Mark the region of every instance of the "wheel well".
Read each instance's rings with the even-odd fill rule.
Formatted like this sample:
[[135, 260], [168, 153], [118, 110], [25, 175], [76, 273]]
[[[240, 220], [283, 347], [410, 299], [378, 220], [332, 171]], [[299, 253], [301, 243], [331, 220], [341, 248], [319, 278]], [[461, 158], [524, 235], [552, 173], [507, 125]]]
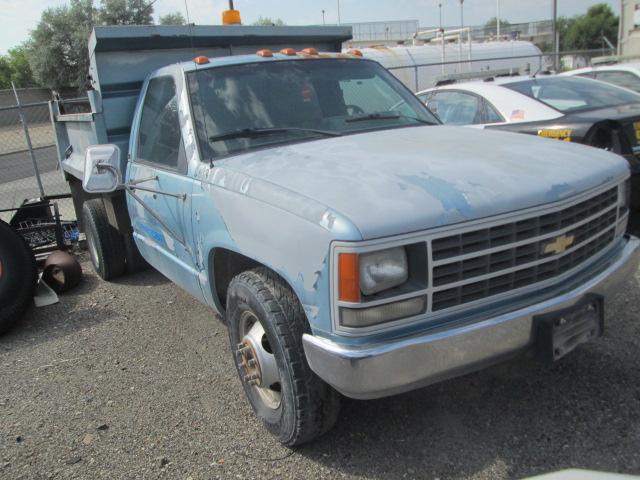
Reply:
[[616, 135], [619, 142], [619, 149], [621, 150], [614, 153], [626, 154], [631, 152], [631, 146], [623, 130], [622, 125], [615, 121], [611, 120], [604, 120], [593, 125], [591, 129], [585, 134], [586, 144], [602, 148], [600, 144], [609, 140], [603, 136], [609, 135], [611, 140], [615, 143], [613, 136]]
[[213, 290], [214, 299], [223, 309], [226, 308], [226, 299], [228, 287], [232, 279], [241, 272], [262, 266], [267, 267], [250, 258], [236, 252], [222, 248], [217, 248], [209, 255], [209, 265], [210, 279]]

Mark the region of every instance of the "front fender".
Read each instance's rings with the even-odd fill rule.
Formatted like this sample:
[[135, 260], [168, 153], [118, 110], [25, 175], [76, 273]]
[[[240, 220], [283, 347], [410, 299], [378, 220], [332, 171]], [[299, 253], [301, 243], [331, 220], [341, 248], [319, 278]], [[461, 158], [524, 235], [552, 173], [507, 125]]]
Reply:
[[[329, 253], [331, 241], [336, 239], [336, 227], [342, 233], [341, 240], [361, 240], [361, 235], [354, 227], [346, 224], [339, 226], [335, 222], [349, 223], [336, 214], [331, 222], [326, 223], [326, 215], [321, 215], [317, 222], [268, 202], [268, 198], [258, 199], [251, 196], [245, 184], [244, 193], [207, 182], [200, 182], [200, 186], [194, 189], [193, 200], [194, 230], [198, 263], [208, 270], [210, 253], [218, 248], [223, 248], [245, 256], [273, 270], [288, 282], [301, 303], [314, 333], [331, 331], [329, 284]], [[220, 310], [210, 279], [214, 276], [207, 270], [201, 279], [205, 296], [210, 304]], [[298, 208], [301, 200], [292, 194], [290, 200], [292, 209]], [[282, 192], [277, 192], [278, 200], [282, 200]]]

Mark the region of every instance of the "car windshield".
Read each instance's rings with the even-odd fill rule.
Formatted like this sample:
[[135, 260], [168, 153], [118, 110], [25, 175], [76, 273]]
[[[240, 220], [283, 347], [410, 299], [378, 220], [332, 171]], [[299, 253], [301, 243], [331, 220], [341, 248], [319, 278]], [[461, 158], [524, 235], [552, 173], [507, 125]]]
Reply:
[[550, 77], [548, 78], [538, 78], [506, 84], [504, 86], [510, 89], [521, 93], [548, 105], [563, 113], [567, 113], [621, 105], [640, 102], [640, 95], [613, 85], [588, 79], [575, 77]]
[[270, 61], [203, 69], [187, 74], [199, 145], [204, 157], [210, 159], [265, 147], [371, 130], [439, 123], [417, 98], [394, 77], [377, 63], [360, 59], [328, 59]]

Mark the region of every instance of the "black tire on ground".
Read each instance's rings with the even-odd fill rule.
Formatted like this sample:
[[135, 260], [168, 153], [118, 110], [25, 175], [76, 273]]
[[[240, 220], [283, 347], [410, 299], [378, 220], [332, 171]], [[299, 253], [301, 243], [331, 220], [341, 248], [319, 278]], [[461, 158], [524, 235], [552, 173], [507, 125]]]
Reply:
[[[328, 431], [336, 422], [340, 407], [340, 395], [331, 387], [323, 381], [310, 369], [303, 350], [302, 335], [310, 331], [304, 312], [296, 296], [280, 277], [266, 268], [258, 268], [241, 273], [233, 279], [228, 289], [226, 318], [229, 329], [230, 342], [236, 366], [246, 394], [256, 414], [263, 422], [268, 430], [284, 445], [293, 446], [308, 442]], [[271, 387], [252, 385], [244, 353], [239, 351], [240, 344], [246, 339], [245, 318], [256, 319], [246, 327], [253, 333], [257, 321], [261, 346], [275, 358], [278, 379]], [[267, 374], [267, 368], [260, 363], [260, 382]], [[279, 400], [272, 401], [277, 395], [279, 391]], [[254, 353], [255, 349], [243, 349]], [[258, 342], [250, 342], [254, 347]]]
[[103, 280], [112, 280], [122, 275], [125, 271], [125, 256], [124, 243], [122, 237], [116, 229], [110, 225], [104, 205], [101, 199], [87, 200], [83, 205], [83, 224], [92, 263], [95, 271]]
[[6, 223], [0, 220], [0, 334], [4, 333], [18, 321], [32, 300], [37, 282], [37, 269], [34, 255], [21, 236]]
[[128, 273], [134, 273], [143, 271], [149, 268], [149, 265], [140, 253], [135, 243], [132, 233], [127, 233], [122, 235], [126, 260], [126, 269]]

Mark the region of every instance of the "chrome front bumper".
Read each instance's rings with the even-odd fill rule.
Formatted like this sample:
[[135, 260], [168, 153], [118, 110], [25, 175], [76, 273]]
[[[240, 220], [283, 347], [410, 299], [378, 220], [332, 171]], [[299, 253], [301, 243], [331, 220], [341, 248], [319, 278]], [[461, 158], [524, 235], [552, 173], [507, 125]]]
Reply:
[[366, 347], [345, 346], [320, 337], [304, 334], [303, 340], [306, 357], [313, 371], [345, 396], [360, 399], [372, 399], [404, 392], [472, 371], [514, 355], [531, 347], [535, 339], [533, 324], [535, 316], [564, 309], [580, 302], [587, 294], [598, 294], [610, 298], [628, 278], [634, 275], [640, 262], [640, 240], [634, 237], [626, 236], [622, 247], [616, 250], [615, 255], [608, 257], [594, 274], [576, 288], [547, 300], [513, 311], [465, 325]]

